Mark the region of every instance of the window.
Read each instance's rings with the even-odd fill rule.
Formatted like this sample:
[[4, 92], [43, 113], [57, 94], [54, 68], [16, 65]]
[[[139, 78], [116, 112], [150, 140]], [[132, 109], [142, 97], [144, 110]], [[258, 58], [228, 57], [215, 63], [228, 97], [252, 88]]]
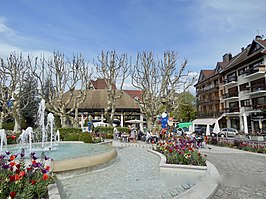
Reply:
[[258, 98], [253, 98], [252, 101], [253, 105], [259, 105], [266, 104], [266, 97], [260, 97]]
[[245, 107], [250, 106], [250, 100], [248, 99], [246, 100], [242, 100], [241, 103], [241, 107]]
[[240, 91], [248, 90], [247, 89], [247, 88], [249, 84], [247, 83], [243, 84], [239, 86]]

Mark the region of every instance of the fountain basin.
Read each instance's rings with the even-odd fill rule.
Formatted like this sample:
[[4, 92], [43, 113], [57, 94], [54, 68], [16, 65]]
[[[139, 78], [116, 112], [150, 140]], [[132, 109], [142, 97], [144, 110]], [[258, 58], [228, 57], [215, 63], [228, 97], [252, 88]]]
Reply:
[[116, 149], [111, 146], [111, 142], [107, 142], [99, 144], [86, 144], [82, 142], [64, 142], [59, 144], [60, 146], [65, 145], [65, 149], [64, 153], [67, 153], [68, 150], [73, 155], [61, 157], [53, 157], [52, 155], [53, 160], [51, 161], [50, 165], [53, 171], [56, 175], [58, 179], [63, 179], [75, 176], [84, 173], [99, 169], [100, 169], [111, 164], [113, 159], [115, 159], [117, 155]]

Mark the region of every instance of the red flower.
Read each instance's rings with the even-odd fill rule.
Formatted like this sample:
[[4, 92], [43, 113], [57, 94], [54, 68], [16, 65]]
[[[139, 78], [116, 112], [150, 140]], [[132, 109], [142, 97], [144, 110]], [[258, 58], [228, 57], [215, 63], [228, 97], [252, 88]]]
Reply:
[[22, 177], [20, 175], [16, 174], [15, 175], [15, 180], [20, 180]]
[[28, 167], [27, 170], [28, 171], [32, 170], [32, 168], [30, 167]]
[[13, 162], [8, 163], [13, 167], [13, 166], [17, 163]]
[[169, 150], [169, 153], [172, 153], [173, 151], [173, 149], [171, 147]]
[[13, 175], [9, 177], [10, 181], [11, 182], [15, 181], [15, 176]]
[[20, 171], [19, 175], [22, 177], [25, 176], [25, 172], [24, 171]]
[[49, 171], [50, 170], [50, 166], [46, 166], [45, 169], [45, 170]]
[[201, 156], [201, 153], [198, 153], [198, 156]]
[[36, 181], [35, 180], [31, 180], [31, 184], [34, 185], [36, 184]]
[[15, 198], [16, 194], [16, 193], [17, 192], [14, 191], [10, 192], [10, 196], [12, 199]]
[[15, 155], [11, 155], [10, 158], [11, 161], [15, 159], [17, 157]]
[[16, 136], [14, 135], [12, 135], [11, 138], [13, 140], [15, 140]]
[[50, 177], [46, 174], [43, 174], [43, 175], [42, 179], [45, 180], [46, 180]]
[[20, 164], [16, 164], [17, 169], [20, 169], [21, 164], [20, 166]]

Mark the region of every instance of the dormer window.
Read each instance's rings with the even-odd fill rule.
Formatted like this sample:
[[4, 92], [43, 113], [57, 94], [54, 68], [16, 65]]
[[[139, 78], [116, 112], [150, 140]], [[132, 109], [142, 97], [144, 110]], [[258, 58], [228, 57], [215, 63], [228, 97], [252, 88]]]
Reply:
[[139, 101], [139, 97], [137, 95], [136, 97], [135, 95], [134, 100]]

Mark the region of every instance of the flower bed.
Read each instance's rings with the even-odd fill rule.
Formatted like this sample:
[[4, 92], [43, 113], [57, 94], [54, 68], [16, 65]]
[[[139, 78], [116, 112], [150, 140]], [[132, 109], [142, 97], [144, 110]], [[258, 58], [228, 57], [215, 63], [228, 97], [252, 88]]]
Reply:
[[24, 149], [22, 152], [18, 154], [11, 154], [10, 152], [6, 151], [5, 155], [0, 155], [0, 183], [1, 181], [0, 188], [0, 198], [42, 198], [47, 196], [47, 188], [49, 184], [53, 182], [53, 178], [51, 175], [50, 167], [45, 164], [49, 160], [43, 153], [38, 162], [38, 157], [35, 156], [35, 153], [31, 153], [31, 157], [29, 165], [26, 163]]
[[216, 143], [216, 144], [213, 142], [210, 143], [212, 144], [220, 146], [233, 148], [247, 151], [251, 152], [260, 153], [266, 153], [266, 147], [265, 142], [256, 142], [248, 140], [235, 140], [219, 139]]
[[169, 164], [191, 165], [200, 166], [206, 166], [206, 155], [202, 155], [198, 150], [193, 141], [191, 141], [183, 139], [179, 139], [178, 143], [177, 141], [173, 142], [172, 141], [168, 142], [158, 142], [155, 150], [163, 154], [166, 158], [166, 163]]

